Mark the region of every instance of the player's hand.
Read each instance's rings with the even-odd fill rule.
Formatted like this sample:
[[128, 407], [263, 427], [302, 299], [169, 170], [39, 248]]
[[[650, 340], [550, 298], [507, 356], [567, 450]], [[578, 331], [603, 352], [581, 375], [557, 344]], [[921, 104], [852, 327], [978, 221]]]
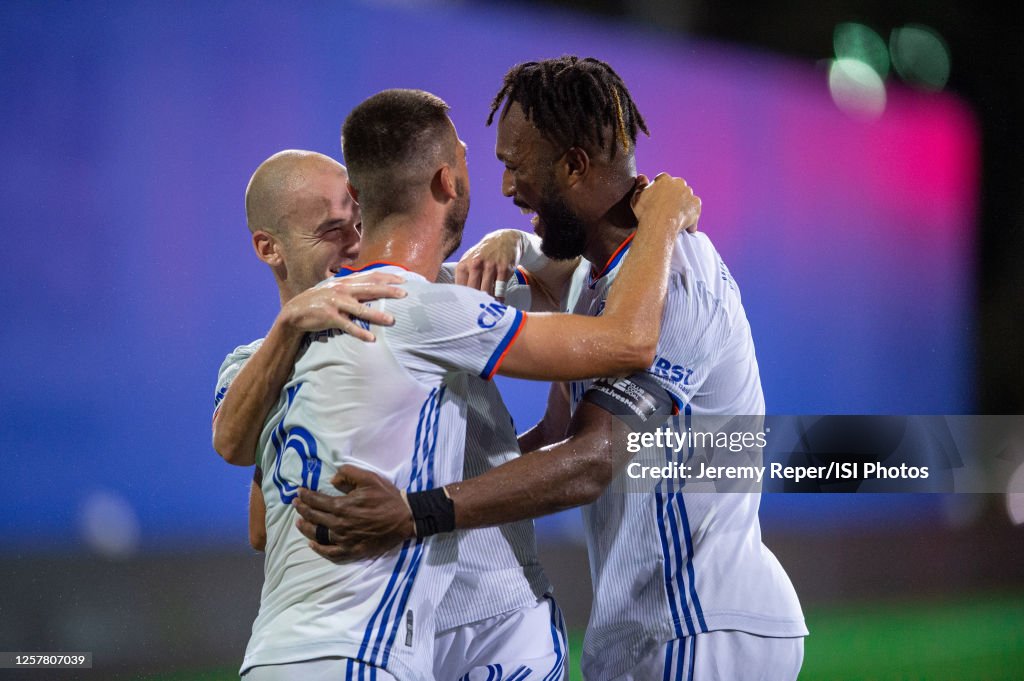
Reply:
[[297, 295], [286, 303], [279, 314], [280, 321], [297, 331], [314, 331], [336, 328], [363, 341], [373, 342], [376, 336], [352, 320], [359, 319], [372, 324], [388, 326], [395, 324], [391, 314], [369, 308], [364, 302], [385, 298], [400, 298], [406, 296], [406, 291], [393, 285], [404, 283], [399, 275], [377, 272], [366, 274], [346, 277], [342, 280], [330, 280]]
[[501, 282], [499, 288], [510, 278], [521, 255], [521, 240], [518, 230], [505, 229], [489, 233], [481, 241], [466, 252], [457, 264], [455, 270], [455, 279], [457, 284], [468, 286], [499, 298], [504, 296], [502, 290], [495, 291], [495, 282]]
[[637, 179], [638, 186], [632, 199], [632, 208], [639, 221], [649, 224], [665, 224], [663, 220], [676, 225], [678, 231], [696, 232], [701, 210], [701, 200], [693, 192], [684, 179], [671, 176], [666, 173], [659, 173], [652, 182], [648, 182], [646, 176], [640, 174]]
[[[408, 505], [397, 488], [376, 473], [351, 465], [342, 465], [330, 482], [346, 495], [340, 497], [327, 495], [304, 488], [300, 489], [292, 504], [301, 517], [296, 524], [298, 528], [310, 541], [310, 547], [321, 556], [336, 561], [362, 560], [377, 557], [415, 536], [415, 525]], [[333, 543], [325, 546], [316, 542], [316, 528], [318, 524], [328, 528]]]

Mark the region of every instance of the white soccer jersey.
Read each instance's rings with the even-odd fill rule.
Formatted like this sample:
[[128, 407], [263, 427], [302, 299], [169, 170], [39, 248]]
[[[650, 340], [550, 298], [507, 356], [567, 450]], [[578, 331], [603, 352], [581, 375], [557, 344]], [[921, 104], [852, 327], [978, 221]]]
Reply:
[[[271, 413], [260, 439], [258, 462], [264, 472], [263, 492], [267, 507], [267, 547], [261, 604], [242, 668], [334, 656], [348, 658], [386, 669], [401, 681], [430, 679], [435, 611], [455, 572], [456, 546], [452, 534], [407, 542], [386, 556], [370, 561], [337, 565], [314, 554], [295, 526], [297, 517], [290, 505], [300, 485], [337, 495], [329, 480], [340, 465], [350, 463], [375, 471], [404, 490], [415, 491], [440, 486], [462, 478], [469, 373], [490, 379], [525, 319], [523, 314], [469, 288], [431, 283], [399, 267], [380, 263], [362, 269], [381, 269], [403, 275], [408, 297], [370, 303], [393, 314], [396, 326], [376, 328], [377, 343], [364, 343], [334, 330], [310, 334], [277, 406]], [[354, 272], [345, 267], [339, 277]]]
[[[587, 679], [615, 678], [646, 652], [668, 640], [714, 630], [737, 630], [764, 636], [790, 637], [807, 635], [802, 614], [793, 586], [773, 554], [762, 544], [757, 513], [760, 499], [759, 493], [698, 492], [684, 483], [665, 481], [646, 493], [625, 492], [624, 472], [597, 501], [583, 509], [595, 599], [585, 639], [582, 666]], [[737, 285], [706, 235], [683, 233], [677, 239], [656, 358], [649, 371], [669, 393], [683, 415], [674, 417], [676, 430], [683, 433], [690, 419], [703, 415], [764, 415], [764, 403], [752, 339]], [[598, 315], [630, 244], [628, 238], [599, 273], [584, 261], [574, 275], [565, 309], [581, 314]], [[592, 381], [572, 382], [571, 401], [574, 410]], [[648, 451], [644, 455], [665, 459], [665, 453]]]
[[[526, 520], [500, 526], [459, 531], [454, 534], [458, 543], [458, 562], [455, 576], [438, 609], [436, 626], [438, 631], [447, 630], [525, 607], [535, 606], [539, 597], [552, 589], [538, 561], [533, 521]], [[520, 455], [514, 424], [495, 384], [474, 376], [467, 376], [468, 408], [466, 416], [464, 479], [475, 477]], [[528, 309], [530, 304], [529, 288], [522, 273], [518, 272], [507, 284], [504, 299], [506, 304], [521, 309]], [[445, 264], [439, 274], [438, 283], [454, 283], [453, 265]]]
[[[436, 628], [441, 631], [484, 620], [519, 608], [536, 606], [537, 598], [553, 590], [537, 558], [536, 542], [533, 521], [526, 520], [501, 526], [456, 532], [458, 560], [455, 576], [437, 611]], [[463, 479], [477, 476], [520, 455], [514, 424], [494, 382], [474, 376], [467, 376], [468, 406], [466, 417], [466, 440]], [[263, 338], [236, 349], [226, 357], [219, 371], [215, 397], [215, 410], [245, 362], [260, 348]], [[507, 283], [504, 301], [509, 305], [524, 310], [530, 307], [530, 290], [524, 274], [518, 270]], [[437, 283], [454, 283], [454, 263], [446, 263], [439, 274]]]

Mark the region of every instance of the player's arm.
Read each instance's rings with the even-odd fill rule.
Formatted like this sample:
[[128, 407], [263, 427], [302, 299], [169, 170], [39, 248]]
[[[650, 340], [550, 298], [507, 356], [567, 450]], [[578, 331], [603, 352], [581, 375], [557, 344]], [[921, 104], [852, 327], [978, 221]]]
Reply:
[[566, 435], [569, 422], [569, 402], [565, 383], [555, 382], [550, 385], [547, 407], [543, 417], [537, 424], [523, 433], [518, 438], [519, 448], [521, 452], [531, 451], [562, 440]]
[[527, 453], [477, 477], [433, 490], [406, 496], [377, 474], [352, 466], [342, 466], [331, 483], [349, 492], [343, 497], [328, 496], [302, 489], [293, 504], [301, 516], [297, 527], [312, 540], [318, 523], [330, 528], [338, 539], [335, 545], [310, 544], [315, 551], [331, 559], [361, 559], [381, 554], [407, 539], [443, 531], [490, 526], [546, 515], [595, 501], [631, 457], [628, 446], [628, 433], [658, 427], [673, 410], [673, 400], [649, 373], [639, 373], [625, 379], [597, 381], [585, 395], [570, 422], [568, 436], [554, 444]]
[[262, 480], [262, 469], [256, 465], [253, 479], [250, 486], [248, 522], [248, 528], [250, 545], [257, 551], [264, 551], [267, 537], [266, 524], [266, 507], [261, 488]]
[[531, 314], [497, 368], [497, 372], [508, 376], [541, 380], [569, 380], [601, 376], [620, 376], [648, 368], [654, 360], [673, 250], [672, 246], [680, 230], [697, 221], [700, 213], [700, 201], [684, 180], [663, 174], [635, 194], [633, 207], [639, 221], [639, 226], [627, 257], [606, 299], [604, 312], [598, 317], [542, 313]]
[[358, 279], [352, 278], [328, 283], [300, 293], [283, 306], [260, 348], [249, 358], [230, 385], [214, 415], [213, 428], [213, 447], [227, 462], [238, 465], [252, 465], [255, 461], [257, 442], [267, 414], [277, 399], [292, 370], [305, 332], [336, 327], [364, 341], [373, 341], [374, 335], [354, 322], [353, 318], [380, 325], [393, 324], [392, 315], [366, 307], [363, 302], [383, 298], [404, 297], [405, 291], [390, 285], [402, 282], [399, 276], [383, 273], [372, 273]]
[[[601, 495], [614, 477], [629, 461], [626, 438], [627, 429], [610, 413], [603, 408], [585, 399], [573, 414], [567, 437], [558, 442], [527, 453], [472, 479], [447, 485], [444, 490], [454, 506], [456, 528], [464, 529], [497, 525], [546, 515], [593, 502]], [[671, 402], [666, 395], [661, 406], [670, 410]]]

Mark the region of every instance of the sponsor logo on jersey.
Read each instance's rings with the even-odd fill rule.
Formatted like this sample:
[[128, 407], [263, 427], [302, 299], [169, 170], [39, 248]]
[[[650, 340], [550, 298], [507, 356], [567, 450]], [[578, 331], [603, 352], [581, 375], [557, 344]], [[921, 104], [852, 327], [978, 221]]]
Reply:
[[477, 323], [482, 329], [489, 329], [494, 327], [503, 317], [507, 309], [507, 306], [497, 302], [487, 304], [480, 303], [480, 307], [484, 311], [478, 316]]
[[650, 370], [654, 375], [674, 383], [689, 386], [689, 380], [694, 370], [674, 363], [663, 357], [657, 356]]

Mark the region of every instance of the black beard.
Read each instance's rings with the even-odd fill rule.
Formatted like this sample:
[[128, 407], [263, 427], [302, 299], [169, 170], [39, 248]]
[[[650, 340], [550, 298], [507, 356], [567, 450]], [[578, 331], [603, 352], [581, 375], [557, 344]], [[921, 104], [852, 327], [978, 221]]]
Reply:
[[443, 260], [447, 260], [458, 248], [461, 244], [465, 223], [468, 216], [470, 200], [465, 183], [457, 178], [456, 183], [456, 192], [458, 197], [444, 219], [443, 245], [445, 251]]
[[545, 197], [543, 205], [538, 207], [537, 213], [544, 226], [544, 235], [541, 242], [541, 251], [547, 257], [556, 260], [570, 260], [582, 255], [585, 250], [587, 242], [587, 232], [585, 223], [568, 205], [563, 199], [555, 197]]

